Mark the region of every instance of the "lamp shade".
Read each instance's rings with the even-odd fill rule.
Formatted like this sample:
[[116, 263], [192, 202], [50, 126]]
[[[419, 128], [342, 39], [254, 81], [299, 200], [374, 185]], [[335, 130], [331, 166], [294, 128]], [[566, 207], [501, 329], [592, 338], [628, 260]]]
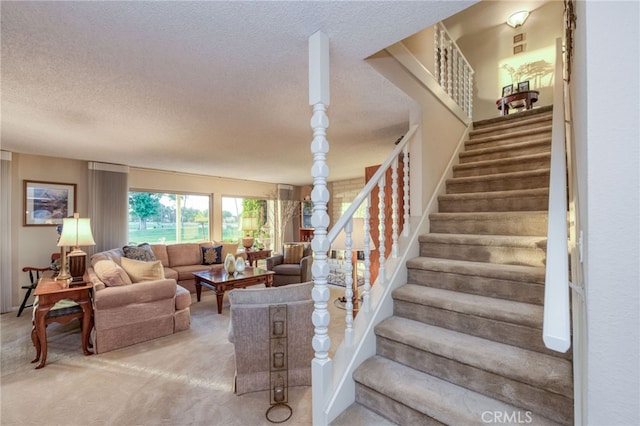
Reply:
[[243, 217], [242, 220], [242, 230], [247, 231], [254, 231], [259, 229], [259, 222], [257, 217]]
[[78, 248], [81, 246], [91, 246], [96, 245], [92, 235], [90, 223], [90, 219], [86, 218], [78, 218], [76, 213], [73, 218], [69, 218], [63, 219], [63, 226], [61, 235], [57, 245], [59, 247], [71, 247]]
[[516, 28], [524, 24], [529, 15], [529, 12], [525, 10], [521, 11], [519, 11], [512, 14], [507, 18], [506, 23], [510, 26], [514, 28]]

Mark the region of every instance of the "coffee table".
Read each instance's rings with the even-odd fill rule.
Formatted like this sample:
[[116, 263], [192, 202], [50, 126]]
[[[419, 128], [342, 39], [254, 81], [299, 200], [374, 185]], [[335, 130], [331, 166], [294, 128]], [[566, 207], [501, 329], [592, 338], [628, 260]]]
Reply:
[[225, 291], [237, 288], [244, 288], [258, 284], [264, 284], [268, 287], [272, 287], [274, 272], [255, 267], [246, 267], [242, 273], [228, 274], [223, 268], [203, 271], [193, 273], [195, 281], [197, 300], [199, 302], [201, 298], [201, 289], [203, 285], [216, 293], [218, 314], [222, 314], [222, 306]]

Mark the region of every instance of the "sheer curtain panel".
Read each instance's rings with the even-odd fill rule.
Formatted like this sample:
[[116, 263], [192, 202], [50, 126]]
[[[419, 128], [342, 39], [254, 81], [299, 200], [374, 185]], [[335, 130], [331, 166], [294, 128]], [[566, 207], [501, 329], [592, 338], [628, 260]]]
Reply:
[[12, 303], [12, 275], [11, 266], [12, 262], [11, 241], [11, 197], [12, 193], [11, 188], [12, 181], [11, 176], [11, 165], [12, 153], [5, 151], [1, 151], [0, 164], [0, 227], [2, 230], [2, 238], [0, 238], [0, 301], [1, 299], [0, 313], [5, 313], [11, 311]]
[[93, 234], [96, 244], [90, 254], [123, 246], [127, 243], [128, 211], [128, 180], [129, 168], [125, 166], [94, 162], [89, 162], [89, 189], [88, 193], [89, 203], [89, 216], [91, 220]]

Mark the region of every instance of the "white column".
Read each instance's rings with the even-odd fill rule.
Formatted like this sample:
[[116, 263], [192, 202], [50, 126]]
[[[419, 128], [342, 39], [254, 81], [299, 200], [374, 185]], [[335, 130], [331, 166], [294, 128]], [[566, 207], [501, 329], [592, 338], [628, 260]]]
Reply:
[[314, 283], [312, 294], [314, 302], [314, 311], [312, 316], [315, 332], [312, 343], [315, 354], [312, 364], [312, 412], [313, 426], [326, 425], [325, 398], [331, 388], [331, 360], [328, 355], [330, 344], [328, 329], [330, 318], [327, 306], [330, 292], [327, 283], [329, 272], [327, 257], [329, 242], [327, 238], [327, 230], [329, 223], [329, 217], [327, 213], [327, 204], [329, 200], [329, 192], [327, 186], [329, 171], [326, 161], [326, 155], [329, 150], [329, 145], [326, 136], [326, 130], [329, 125], [326, 109], [330, 102], [329, 77], [329, 40], [325, 33], [318, 32], [309, 37], [309, 104], [314, 108], [310, 124], [313, 131], [313, 139], [311, 143], [311, 151], [313, 158], [311, 173], [313, 180], [313, 189], [311, 195], [313, 206], [313, 212], [311, 220], [314, 231], [312, 246], [314, 257], [312, 272]]

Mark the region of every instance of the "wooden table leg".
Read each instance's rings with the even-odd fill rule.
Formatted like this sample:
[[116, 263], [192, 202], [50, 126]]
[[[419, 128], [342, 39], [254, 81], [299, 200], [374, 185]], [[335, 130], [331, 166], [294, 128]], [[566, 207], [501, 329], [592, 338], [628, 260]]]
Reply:
[[218, 314], [221, 314], [222, 312], [223, 301], [224, 295], [224, 289], [218, 290], [217, 287], [215, 291], [217, 300], [217, 306]]
[[268, 274], [266, 280], [266, 286], [268, 287], [272, 287], [273, 283], [273, 274]]
[[196, 277], [195, 280], [195, 285], [197, 298], [197, 302], [200, 302], [201, 298], [201, 292], [202, 288], [201, 284], [200, 279]]
[[91, 331], [92, 325], [92, 308], [91, 303], [87, 300], [78, 302], [83, 311], [82, 326], [82, 346], [83, 352], [85, 356], [94, 354], [88, 349], [89, 343], [89, 336]]
[[34, 326], [36, 334], [37, 341], [39, 344], [39, 349], [37, 345], [36, 350], [37, 354], [35, 359], [31, 362], [33, 363], [37, 362], [40, 356], [40, 362], [36, 369], [44, 368], [46, 362], [48, 349], [47, 346], [46, 332], [45, 317], [48, 312], [51, 308], [44, 308], [38, 307], [36, 311], [35, 318], [35, 322]]

